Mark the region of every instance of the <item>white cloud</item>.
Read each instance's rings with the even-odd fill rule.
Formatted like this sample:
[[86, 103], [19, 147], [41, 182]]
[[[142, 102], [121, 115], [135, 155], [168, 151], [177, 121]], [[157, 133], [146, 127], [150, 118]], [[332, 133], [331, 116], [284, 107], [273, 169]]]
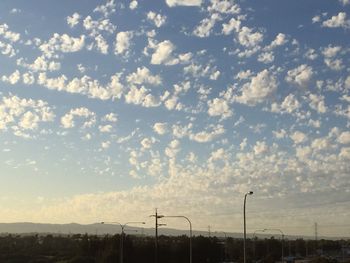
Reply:
[[72, 28], [76, 26], [78, 24], [81, 17], [80, 14], [79, 14], [75, 12], [72, 16], [68, 16], [66, 20], [68, 25]]
[[319, 113], [325, 113], [327, 111], [327, 107], [325, 105], [324, 97], [323, 95], [311, 94], [309, 95], [310, 107], [315, 110]]
[[141, 140], [141, 144], [144, 149], [150, 149], [154, 143], [155, 141], [155, 139], [153, 138], [145, 138]]
[[342, 144], [350, 144], [350, 132], [348, 131], [344, 131], [346, 132], [342, 132], [337, 139], [338, 142]]
[[166, 134], [168, 131], [168, 124], [166, 123], [155, 123], [153, 127], [153, 129], [157, 134], [162, 135]]
[[1, 36], [6, 39], [10, 41], [11, 42], [16, 42], [20, 40], [20, 34], [18, 33], [12, 32], [14, 31], [9, 30], [9, 28], [7, 24], [0, 24], [0, 36]]
[[305, 142], [307, 140], [307, 136], [302, 132], [298, 131], [295, 131], [290, 137], [294, 142], [295, 144], [299, 144]]
[[166, 40], [162, 42], [161, 42], [155, 46], [155, 50], [151, 57], [151, 64], [155, 64], [160, 65], [158, 64], [172, 65], [176, 64], [180, 61], [177, 59], [173, 58], [172, 54], [176, 47], [174, 45], [171, 41], [167, 40]]
[[322, 49], [322, 54], [327, 58], [332, 58], [334, 57], [341, 51], [342, 47], [340, 46], [333, 46], [329, 45], [328, 47]]
[[134, 0], [130, 2], [129, 7], [132, 11], [133, 10], [137, 8], [138, 4], [139, 3], [135, 0]]
[[165, 24], [167, 16], [166, 18], [165, 14], [163, 17], [161, 14], [158, 14], [152, 11], [149, 11], [147, 14], [147, 19], [153, 22], [155, 26], [159, 28], [160, 27]]
[[20, 79], [21, 76], [19, 71], [17, 70], [15, 71], [11, 74], [9, 76], [5, 76], [5, 75], [1, 78], [3, 82], [6, 82], [11, 84], [12, 85], [16, 84]]
[[129, 83], [136, 84], [143, 84], [160, 85], [162, 82], [162, 80], [160, 76], [158, 75], [152, 75], [149, 69], [145, 67], [141, 67], [143, 68], [137, 68], [137, 71], [132, 73], [127, 76], [127, 80]]
[[156, 107], [160, 105], [160, 103], [158, 99], [151, 94], [150, 95], [149, 90], [142, 86], [143, 87], [137, 88], [136, 86], [132, 86], [129, 91], [125, 96], [125, 101], [130, 104], [130, 103], [138, 105], [141, 105], [145, 107]]
[[250, 82], [243, 85], [243, 87], [241, 91], [241, 95], [233, 97], [235, 98], [233, 99], [241, 103], [247, 104], [253, 106], [263, 102], [275, 92], [277, 88], [277, 81], [274, 75], [269, 72], [269, 71], [265, 69], [257, 74], [257, 75], [252, 77]]
[[241, 21], [237, 19], [233, 18], [231, 18], [229, 22], [227, 24], [223, 24], [222, 27], [222, 33], [226, 35], [232, 34], [231, 33], [232, 31], [239, 32], [241, 24]]
[[297, 85], [301, 87], [306, 87], [309, 83], [311, 80], [313, 75], [313, 71], [312, 67], [305, 64], [303, 64], [298, 67], [287, 72], [286, 81]]
[[115, 50], [115, 54], [124, 54], [122, 53], [128, 54], [128, 51], [130, 47], [130, 42], [133, 36], [133, 33], [130, 31], [125, 31], [123, 32], [119, 32], [116, 36]]
[[113, 127], [111, 127], [113, 126], [109, 124], [107, 125], [101, 125], [98, 127], [100, 132], [103, 133], [109, 133], [111, 132]]
[[53, 61], [48, 60], [43, 54], [35, 59], [33, 63], [29, 64], [25, 62], [23, 58], [21, 58], [17, 59], [17, 65], [30, 69], [30, 70], [35, 72], [40, 71], [56, 71], [61, 69], [61, 65], [59, 62]]
[[63, 53], [76, 52], [81, 50], [85, 45], [85, 36], [83, 35], [77, 38], [69, 36], [70, 35], [65, 34], [61, 35], [57, 33], [54, 33], [53, 37], [48, 41], [40, 45], [39, 48], [47, 58], [49, 58], [53, 57], [56, 51], [63, 52]]
[[109, 46], [107, 42], [102, 35], [98, 34], [100, 35], [98, 35], [94, 38], [96, 45], [97, 50], [101, 52], [103, 54], [108, 54], [108, 50]]
[[211, 0], [211, 5], [208, 6], [207, 10], [212, 13], [217, 12], [224, 14], [239, 14], [241, 10], [239, 6], [233, 1], [225, 0]]
[[225, 133], [225, 130], [223, 126], [222, 125], [218, 125], [214, 127], [213, 126], [212, 131], [203, 131], [195, 133], [190, 133], [189, 136], [190, 140], [192, 140], [200, 143], [204, 143], [209, 142], [213, 140], [219, 136]]
[[219, 15], [216, 13], [213, 14], [209, 17], [211, 18], [206, 18], [202, 20], [198, 26], [194, 29], [193, 33], [194, 35], [202, 38], [207, 37], [209, 36], [216, 22], [221, 19], [220, 15]]
[[253, 148], [255, 155], [260, 155], [266, 153], [268, 150], [269, 149], [265, 141], [257, 141]]
[[82, 128], [86, 128], [91, 127], [96, 123], [96, 114], [88, 109], [84, 107], [80, 107], [80, 108], [71, 109], [69, 113], [67, 113], [62, 117], [61, 118], [61, 125], [66, 129], [75, 127], [75, 123], [74, 118], [77, 117], [81, 117], [87, 120], [83, 122], [82, 127]]
[[115, 0], [107, 0], [106, 4], [98, 6], [94, 9], [94, 12], [98, 12], [102, 13], [104, 17], [108, 17], [109, 16], [113, 13], [115, 13], [116, 9], [116, 5], [114, 1]]
[[288, 41], [286, 35], [282, 33], [279, 33], [276, 37], [271, 43], [270, 45], [266, 47], [267, 50], [271, 50], [275, 48], [283, 45], [287, 43]]
[[0, 48], [1, 54], [5, 55], [9, 57], [11, 57], [15, 56], [17, 52], [11, 44], [2, 42], [1, 40], [0, 43]]
[[83, 25], [86, 30], [89, 31], [90, 31], [90, 36], [94, 36], [99, 34], [102, 32], [106, 32], [110, 34], [111, 34], [115, 31], [117, 27], [112, 23], [111, 23], [109, 19], [92, 20], [91, 16], [87, 16], [83, 21]]
[[0, 103], [0, 130], [5, 130], [11, 127], [13, 131], [18, 131], [14, 134], [18, 136], [24, 135], [23, 136], [29, 138], [22, 132], [29, 130], [35, 130], [39, 127], [39, 123], [48, 122], [53, 122], [55, 115], [52, 109], [48, 104], [48, 103], [41, 100], [35, 100], [22, 98], [15, 96], [10, 96], [8, 97], [3, 97]]
[[166, 4], [170, 7], [181, 6], [200, 6], [202, 4], [202, 0], [166, 0]]
[[211, 116], [221, 116], [222, 119], [225, 119], [231, 116], [232, 116], [233, 113], [230, 107], [230, 106], [226, 100], [219, 98], [215, 98], [215, 99], [208, 101], [208, 114]]
[[350, 0], [340, 0], [338, 1], [344, 5], [344, 6], [350, 4]]
[[240, 44], [248, 48], [252, 48], [257, 46], [259, 43], [263, 41], [263, 34], [259, 32], [253, 32], [253, 30], [252, 29], [245, 26], [243, 27], [242, 27], [238, 34], [238, 40]]
[[274, 54], [271, 52], [263, 52], [265, 53], [261, 53], [258, 57], [258, 61], [266, 64], [271, 63], [274, 61]]
[[110, 114], [106, 114], [102, 119], [102, 121], [115, 122], [117, 122], [118, 118], [118, 115], [114, 113], [108, 113]]
[[322, 25], [323, 27], [334, 28], [342, 27], [343, 28], [349, 28], [350, 26], [350, 20], [346, 20], [346, 18], [347, 16], [345, 12], [339, 12], [338, 15], [334, 16], [333, 16], [329, 19], [325, 21], [323, 21]]

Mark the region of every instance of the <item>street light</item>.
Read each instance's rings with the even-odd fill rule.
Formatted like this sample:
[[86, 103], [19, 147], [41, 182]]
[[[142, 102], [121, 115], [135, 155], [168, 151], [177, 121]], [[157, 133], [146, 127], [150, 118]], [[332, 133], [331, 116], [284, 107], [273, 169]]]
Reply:
[[123, 242], [124, 230], [127, 225], [134, 224], [145, 224], [145, 222], [129, 222], [122, 224], [118, 222], [101, 222], [101, 224], [119, 224], [121, 228], [121, 232], [120, 245], [120, 262], [123, 263]]
[[189, 218], [185, 216], [180, 215], [178, 216], [164, 216], [162, 217], [173, 218], [183, 218], [187, 220], [189, 224], [190, 230], [190, 234], [189, 238], [190, 242], [190, 255], [189, 262], [192, 263], [192, 224]]
[[244, 204], [243, 208], [244, 220], [244, 243], [243, 241], [244, 249], [244, 263], [246, 263], [246, 199], [247, 195], [252, 195], [253, 193], [253, 191], [250, 191], [246, 193], [244, 197]]
[[262, 230], [265, 232], [266, 231], [277, 231], [281, 233], [282, 240], [281, 242], [282, 246], [282, 250], [281, 254], [282, 258], [281, 259], [282, 263], [284, 262], [284, 233], [279, 229], [266, 229]]

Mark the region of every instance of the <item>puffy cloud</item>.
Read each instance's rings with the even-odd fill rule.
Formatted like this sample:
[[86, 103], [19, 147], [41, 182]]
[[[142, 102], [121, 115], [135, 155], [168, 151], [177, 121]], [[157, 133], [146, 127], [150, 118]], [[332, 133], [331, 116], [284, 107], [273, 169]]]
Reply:
[[117, 122], [118, 118], [118, 115], [114, 113], [108, 113], [110, 114], [106, 114], [102, 119], [102, 121], [115, 122]]
[[287, 72], [286, 81], [297, 85], [301, 87], [306, 87], [309, 83], [311, 80], [313, 75], [313, 71], [312, 67], [305, 64], [303, 64], [298, 67]]
[[329, 45], [328, 47], [322, 49], [322, 54], [327, 58], [332, 58], [334, 57], [341, 51], [342, 47], [340, 46], [333, 46]]
[[96, 49], [103, 54], [108, 54], [108, 50], [109, 46], [107, 42], [102, 35], [98, 34], [100, 35], [98, 35], [94, 38], [96, 45]]
[[287, 43], [288, 41], [286, 35], [282, 33], [279, 33], [276, 37], [271, 43], [270, 45], [266, 47], [267, 50], [271, 50], [279, 46], [281, 46]]
[[155, 141], [155, 139], [153, 138], [145, 138], [141, 140], [141, 144], [144, 149], [150, 149], [154, 143]]
[[211, 15], [210, 18], [206, 18], [202, 20], [198, 26], [194, 29], [193, 33], [194, 35], [202, 38], [207, 37], [209, 36], [216, 22], [221, 18], [219, 14], [215, 13]]
[[43, 54], [35, 59], [33, 63], [29, 64], [25, 62], [22, 58], [19, 58], [17, 61], [17, 65], [30, 69], [30, 70], [35, 72], [40, 71], [56, 71], [60, 69], [61, 68], [61, 64], [59, 62], [53, 61], [49, 61]]
[[343, 28], [349, 28], [350, 26], [350, 20], [346, 20], [346, 18], [347, 16], [345, 12], [339, 12], [338, 15], [334, 16], [333, 16], [329, 19], [325, 21], [323, 21], [322, 25], [323, 27], [334, 28], [342, 27]]
[[346, 132], [342, 132], [337, 139], [338, 142], [342, 144], [350, 144], [350, 132], [348, 131], [344, 131]]
[[181, 6], [200, 6], [202, 4], [202, 0], [166, 0], [166, 4], [170, 7]]
[[123, 53], [127, 54], [130, 47], [130, 42], [133, 36], [133, 33], [130, 31], [125, 31], [123, 32], [119, 32], [116, 36], [115, 50], [115, 54], [123, 54]]
[[243, 85], [243, 87], [241, 91], [241, 95], [233, 97], [235, 100], [241, 103], [247, 104], [253, 106], [263, 102], [275, 92], [277, 88], [277, 82], [276, 77], [272, 74], [266, 69], [257, 74], [257, 75], [252, 77], [250, 82]]
[[274, 56], [272, 52], [263, 52], [265, 53], [261, 53], [258, 57], [258, 61], [266, 64], [270, 63], [274, 61]]
[[281, 102], [280, 108], [282, 111], [283, 112], [291, 113], [295, 111], [301, 107], [301, 105], [297, 99], [294, 94], [288, 94], [290, 95], [286, 96], [282, 103]]
[[150, 91], [144, 87], [143, 86], [139, 88], [135, 86], [132, 86], [127, 94], [125, 94], [125, 101], [130, 104], [130, 103], [138, 105], [141, 105], [145, 107], [156, 107], [160, 105], [160, 103], [158, 99], [148, 92]]
[[87, 120], [83, 123], [82, 128], [86, 128], [91, 127], [96, 123], [96, 114], [88, 109], [84, 107], [80, 107], [80, 108], [71, 109], [70, 112], [61, 117], [61, 125], [66, 129], [75, 127], [75, 123], [74, 118], [77, 117], [81, 117]]
[[12, 85], [16, 84], [19, 81], [21, 76], [19, 71], [17, 70], [8, 76], [2, 76], [1, 80], [4, 82], [10, 83]]
[[152, 75], [149, 69], [145, 67], [141, 67], [143, 68], [137, 68], [137, 71], [132, 73], [127, 76], [127, 80], [129, 83], [136, 84], [143, 84], [160, 85], [162, 82], [162, 80], [160, 76], [158, 75]]
[[3, 97], [0, 103], [0, 130], [5, 130], [11, 127], [15, 131], [15, 135], [24, 135], [23, 131], [31, 130], [35, 130], [39, 127], [39, 123], [46, 122], [53, 122], [55, 115], [52, 109], [48, 104], [48, 103], [41, 100], [26, 99], [15, 96], [10, 96], [8, 97]]
[[321, 95], [311, 94], [309, 96], [310, 103], [310, 107], [315, 110], [319, 113], [325, 113], [327, 111], [327, 107], [325, 105], [324, 96]]
[[231, 109], [230, 110], [230, 106], [226, 100], [220, 98], [216, 98], [208, 102], [208, 114], [211, 116], [221, 116], [222, 119], [228, 118], [228, 117], [232, 116], [233, 113]]
[[109, 124], [107, 125], [101, 125], [98, 127], [100, 132], [105, 133], [109, 133], [111, 132], [113, 127], [111, 127], [113, 126]]
[[195, 133], [191, 133], [189, 134], [189, 138], [194, 141], [201, 143], [204, 143], [209, 142], [213, 140], [219, 136], [225, 133], [225, 130], [223, 126], [222, 125], [218, 125], [214, 127], [213, 126], [212, 131], [203, 131]]
[[133, 10], [137, 8], [138, 4], [139, 3], [135, 0], [134, 0], [130, 2], [129, 7], [132, 11]]
[[11, 57], [15, 56], [17, 52], [11, 44], [2, 42], [1, 40], [0, 43], [0, 50], [1, 54], [5, 55], [9, 57]]
[[263, 34], [259, 32], [253, 32], [253, 30], [252, 29], [245, 26], [243, 27], [242, 27], [238, 34], [238, 40], [240, 44], [248, 48], [252, 48], [257, 46], [259, 43], [263, 41]]
[[208, 11], [213, 13], [216, 12], [224, 14], [239, 14], [241, 10], [239, 6], [232, 1], [226, 0], [210, 0], [211, 4], [209, 5], [207, 9]]
[[106, 4], [98, 6], [94, 9], [94, 12], [98, 12], [102, 13], [104, 17], [107, 17], [116, 11], [116, 5], [114, 1], [115, 0], [107, 0]]
[[86, 30], [89, 31], [90, 31], [90, 36], [94, 36], [100, 34], [100, 32], [106, 32], [111, 34], [115, 31], [117, 27], [113, 24], [111, 23], [109, 19], [106, 19], [94, 20], [90, 17], [92, 16], [87, 16], [83, 21], [83, 25]]
[[57, 33], [54, 33], [53, 37], [48, 41], [40, 45], [39, 48], [43, 53], [46, 57], [51, 58], [55, 53], [57, 51], [65, 53], [74, 52], [80, 51], [85, 45], [85, 37], [86, 36], [82, 35], [78, 38], [72, 37], [66, 34], [61, 35]]
[[229, 22], [227, 24], [223, 24], [222, 27], [222, 33], [226, 35], [232, 34], [231, 33], [232, 31], [239, 32], [241, 25], [241, 21], [237, 19], [233, 18], [231, 18]]
[[157, 134], [162, 135], [166, 134], [168, 131], [168, 124], [166, 123], [156, 123], [153, 125], [153, 129]]
[[298, 131], [295, 131], [290, 137], [294, 142], [295, 144], [299, 144], [305, 142], [307, 140], [307, 136], [302, 132]]
[[269, 148], [268, 147], [265, 141], [257, 141], [253, 148], [255, 155], [260, 155], [267, 152]]
[[72, 16], [68, 16], [66, 20], [68, 25], [72, 28], [76, 26], [78, 24], [81, 17], [80, 14], [79, 14], [75, 12]]
[[165, 14], [163, 17], [161, 14], [158, 14], [152, 11], [149, 11], [147, 14], [147, 19], [153, 22], [155, 26], [159, 28], [160, 27], [166, 22], [166, 18]]
[[99, 82], [95, 80], [88, 76], [84, 76], [81, 78], [75, 78], [67, 83], [67, 78], [65, 75], [55, 78], [48, 78], [44, 72], [41, 72], [38, 77], [38, 84], [42, 85], [50, 89], [61, 91], [65, 91], [71, 93], [78, 93], [87, 96], [91, 98], [97, 98], [103, 100], [114, 98], [121, 98], [124, 88], [120, 81], [120, 74], [116, 74], [111, 76], [110, 81], [106, 86], [101, 86]]
[[20, 34], [18, 33], [12, 32], [14, 31], [9, 30], [9, 28], [7, 24], [0, 24], [0, 36], [1, 36], [6, 39], [10, 41], [11, 42], [16, 42], [20, 40]]
[[176, 47], [174, 45], [171, 41], [167, 40], [161, 42], [155, 46], [155, 50], [151, 57], [151, 64], [155, 64], [160, 65], [158, 64], [173, 65], [179, 63], [179, 59], [173, 58], [172, 54]]

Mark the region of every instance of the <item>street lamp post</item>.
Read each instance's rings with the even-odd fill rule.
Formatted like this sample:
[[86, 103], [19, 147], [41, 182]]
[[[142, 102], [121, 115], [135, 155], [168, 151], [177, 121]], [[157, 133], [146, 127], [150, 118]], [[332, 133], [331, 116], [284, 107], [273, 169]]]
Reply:
[[244, 204], [243, 208], [244, 220], [244, 240], [243, 244], [244, 250], [244, 263], [246, 263], [246, 199], [247, 195], [252, 195], [253, 193], [254, 192], [250, 191], [246, 193], [244, 197]]
[[189, 240], [190, 242], [190, 253], [189, 262], [192, 263], [192, 224], [189, 218], [185, 216], [180, 215], [178, 216], [165, 216], [163, 217], [174, 218], [183, 218], [187, 220], [189, 224], [190, 230]]
[[145, 224], [145, 222], [129, 222], [122, 224], [118, 222], [101, 222], [101, 224], [119, 224], [121, 228], [120, 246], [120, 262], [123, 263], [123, 244], [124, 234], [124, 230], [127, 225], [134, 224]]
[[281, 253], [281, 259], [282, 263], [284, 262], [284, 232], [283, 234], [282, 230], [278, 229], [266, 229], [262, 230], [265, 232], [266, 231], [277, 231], [281, 233], [282, 240], [281, 241], [282, 246]]

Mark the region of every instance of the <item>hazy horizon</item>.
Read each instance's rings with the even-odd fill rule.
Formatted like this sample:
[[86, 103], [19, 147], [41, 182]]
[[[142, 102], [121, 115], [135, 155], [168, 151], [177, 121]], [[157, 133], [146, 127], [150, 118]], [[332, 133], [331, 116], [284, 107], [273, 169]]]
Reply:
[[[243, 229], [243, 197], [249, 191], [254, 191], [247, 198], [247, 230], [250, 234], [259, 229], [280, 229], [287, 235], [314, 235], [316, 222], [319, 236], [350, 236], [350, 59], [350, 0], [259, 1], [245, 0], [171, 0], [45, 1], [2, 0], [0, 4], [0, 169], [0, 222], [91, 223], [104, 221], [133, 222], [145, 221], [149, 227], [155, 222], [151, 216], [157, 207], [160, 215], [183, 215], [191, 219], [194, 229], [242, 233]], [[187, 229], [189, 223], [179, 218], [160, 219], [170, 228]]]

